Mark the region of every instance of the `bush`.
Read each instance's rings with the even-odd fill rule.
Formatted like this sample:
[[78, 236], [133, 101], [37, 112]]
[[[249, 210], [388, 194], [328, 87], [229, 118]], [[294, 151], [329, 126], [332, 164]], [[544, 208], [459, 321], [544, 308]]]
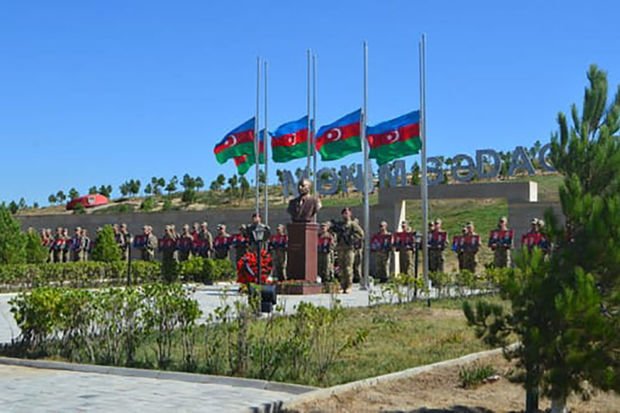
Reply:
[[[189, 342], [184, 335], [193, 334], [194, 326], [201, 313], [197, 302], [179, 285], [152, 284], [144, 287], [90, 291], [60, 288], [38, 288], [27, 294], [21, 294], [10, 301], [11, 310], [22, 333], [20, 337], [19, 348], [29, 354], [67, 357], [70, 361], [123, 365], [134, 365], [137, 349], [153, 336], [157, 345], [158, 366], [163, 368], [170, 359], [173, 333], [179, 331], [182, 338]], [[188, 355], [188, 362], [193, 362]]]
[[234, 280], [236, 276], [235, 269], [233, 263], [229, 260], [206, 259], [201, 257], [193, 257], [186, 261], [179, 263], [178, 269], [179, 275], [183, 277], [186, 281], [194, 281], [209, 284], [219, 281], [225, 281]]
[[77, 203], [73, 208], [73, 213], [77, 215], [85, 214], [86, 212], [86, 210], [83, 204], [79, 203]]
[[[90, 287], [121, 285], [126, 284], [127, 266], [125, 262], [118, 261], [113, 263], [91, 262], [80, 262], [45, 264], [0, 265], [0, 281], [3, 290], [16, 290], [47, 286]], [[156, 262], [132, 261], [131, 267], [132, 279], [135, 283], [153, 282], [159, 280], [160, 274], [160, 264]]]
[[97, 235], [95, 246], [92, 252], [92, 258], [94, 261], [111, 262], [121, 261], [122, 257], [122, 252], [115, 239], [115, 235], [113, 229], [110, 225], [105, 225]]
[[35, 230], [31, 228], [27, 231], [26, 236], [26, 246], [25, 246], [27, 262], [30, 263], [45, 263], [49, 256], [49, 252], [47, 248], [42, 245], [42, 241], [39, 235]]
[[463, 388], [472, 388], [478, 386], [486, 381], [490, 377], [496, 374], [495, 368], [492, 365], [486, 364], [473, 363], [472, 365], [460, 367], [459, 372], [459, 379], [460, 383]]
[[148, 197], [140, 204], [140, 209], [146, 212], [152, 211], [155, 207], [156, 203], [154, 197]]

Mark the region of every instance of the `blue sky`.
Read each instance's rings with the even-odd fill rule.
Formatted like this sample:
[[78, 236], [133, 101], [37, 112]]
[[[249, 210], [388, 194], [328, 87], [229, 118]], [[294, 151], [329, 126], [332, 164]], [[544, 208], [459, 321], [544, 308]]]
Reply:
[[[252, 116], [255, 110], [255, 67], [258, 54], [269, 60], [269, 127], [304, 116], [306, 108], [306, 48], [312, 48], [318, 55], [318, 125], [327, 123], [359, 107], [362, 100], [362, 41], [369, 41], [369, 125], [418, 108], [418, 40], [421, 33], [427, 33], [427, 95], [429, 155], [472, 154], [478, 148], [508, 149], [550, 138], [557, 112], [582, 99], [586, 68], [593, 62], [608, 71], [613, 91], [620, 82], [619, 2], [613, 1], [375, 1], [152, 1], [59, 1], [2, 2], [0, 17], [0, 176], [0, 200], [10, 201], [25, 197], [28, 202], [46, 203], [50, 193], [75, 187], [83, 193], [92, 185], [111, 184], [116, 188], [126, 179], [189, 174], [203, 176], [208, 184], [218, 173], [233, 174], [233, 164], [217, 165], [211, 149], [226, 132]], [[304, 161], [277, 166], [295, 169]], [[353, 155], [344, 162], [360, 160]]]

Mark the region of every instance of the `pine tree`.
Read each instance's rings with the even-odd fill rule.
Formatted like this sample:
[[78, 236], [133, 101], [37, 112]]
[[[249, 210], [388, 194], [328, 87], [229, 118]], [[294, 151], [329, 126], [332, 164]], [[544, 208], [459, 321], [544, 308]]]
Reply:
[[49, 255], [48, 250], [45, 246], [42, 245], [42, 241], [39, 234], [33, 228], [29, 228], [26, 234], [26, 243], [25, 247], [26, 253], [26, 259], [27, 263], [45, 263]]
[[26, 239], [24, 235], [21, 231], [19, 222], [15, 219], [5, 205], [3, 203], [0, 207], [0, 264], [20, 264], [26, 262]]
[[97, 236], [95, 245], [92, 252], [92, 257], [93, 261], [110, 262], [120, 261], [122, 257], [122, 254], [120, 249], [116, 242], [113, 229], [110, 225], [106, 225], [100, 231]]
[[608, 86], [606, 74], [593, 65], [588, 72], [589, 86], [586, 90], [581, 115], [574, 104], [571, 109], [571, 126], [564, 114], [558, 115], [559, 132], [552, 136], [551, 161], [564, 178], [560, 191], [563, 221], [549, 211], [545, 214], [548, 235], [555, 247], [550, 257], [545, 259], [540, 251], [526, 252], [517, 257], [515, 270], [501, 282], [500, 289], [503, 297], [511, 300], [512, 312], [507, 314], [501, 306], [479, 303], [475, 308], [468, 304], [463, 307], [469, 323], [476, 327], [477, 334], [490, 345], [506, 345], [510, 333], [516, 334], [521, 344], [512, 354], [526, 371], [527, 412], [537, 409], [537, 389], [552, 399], [552, 412], [565, 412], [567, 396], [573, 391], [580, 391], [584, 381], [604, 390], [620, 391], [620, 221], [620, 140], [617, 135], [620, 128], [620, 87], [612, 103], [607, 106]]

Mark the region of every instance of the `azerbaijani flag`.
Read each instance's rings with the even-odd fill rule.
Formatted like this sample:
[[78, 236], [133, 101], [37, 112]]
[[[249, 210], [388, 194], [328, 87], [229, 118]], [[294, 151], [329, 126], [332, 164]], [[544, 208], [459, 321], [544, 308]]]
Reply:
[[274, 162], [282, 163], [307, 156], [308, 144], [308, 115], [297, 120], [285, 123], [278, 127], [272, 135], [271, 145], [272, 149], [272, 158]]
[[237, 173], [240, 175], [244, 175], [251, 167], [254, 163], [254, 157], [252, 157], [251, 161], [248, 155], [247, 155], [241, 155], [243, 156], [234, 157], [234, 161], [235, 165], [237, 168]]
[[392, 161], [392, 160], [419, 153], [421, 147], [420, 130], [419, 132], [420, 111], [414, 111], [401, 116], [367, 128], [367, 137], [370, 148], [369, 157], [376, 160], [379, 165], [382, 165]]
[[350, 154], [362, 151], [360, 135], [360, 128], [361, 110], [358, 110], [345, 116], [330, 124], [321, 127], [318, 131], [316, 139], [316, 148], [321, 155], [321, 159], [324, 161], [338, 160]]
[[254, 153], [254, 138], [255, 118], [253, 117], [230, 132], [215, 146], [214, 151], [217, 161], [221, 164], [232, 158]]

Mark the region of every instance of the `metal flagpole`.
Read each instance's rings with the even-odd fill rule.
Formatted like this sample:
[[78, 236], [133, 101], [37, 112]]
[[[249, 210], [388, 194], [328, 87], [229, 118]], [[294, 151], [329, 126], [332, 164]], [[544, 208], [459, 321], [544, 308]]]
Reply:
[[[307, 52], [307, 126], [308, 134], [310, 134], [312, 125], [311, 122], [311, 49], [308, 49]], [[311, 139], [307, 139], [307, 160], [306, 171], [309, 175], [311, 169], [312, 142]]]
[[311, 132], [310, 136], [312, 143], [313, 171], [313, 192], [316, 196], [317, 192], [317, 185], [318, 179], [317, 174], [317, 157], [315, 137], [316, 133], [317, 100], [317, 58], [316, 54], [313, 54], [312, 59], [312, 81], [313, 91], [312, 95], [313, 101], [313, 116], [311, 126]]
[[260, 104], [260, 92], [261, 70], [261, 61], [260, 57], [257, 57], [257, 69], [256, 110], [255, 120], [254, 139], [255, 168], [255, 183], [256, 193], [255, 212], [258, 214], [260, 211], [260, 194], [259, 177], [260, 173], [259, 154], [259, 135], [260, 131], [259, 126]]
[[421, 151], [421, 186], [423, 235], [422, 239], [423, 261], [423, 273], [424, 281], [428, 296], [428, 304], [430, 307], [430, 293], [428, 243], [428, 195], [427, 164], [426, 108], [425, 104], [426, 100], [426, 64], [425, 59], [426, 37], [423, 33], [419, 45], [419, 56], [420, 96], [420, 123]]
[[263, 141], [264, 149], [265, 169], [264, 200], [265, 198], [264, 217], [264, 224], [268, 226], [269, 212], [269, 195], [268, 191], [269, 179], [268, 169], [269, 161], [269, 145], [268, 120], [268, 93], [267, 89], [268, 83], [268, 63], [266, 60], [264, 63], [264, 128]]
[[363, 43], [363, 104], [361, 120], [360, 135], [363, 146], [363, 155], [364, 159], [363, 166], [364, 179], [363, 210], [364, 235], [363, 254], [363, 273], [362, 288], [367, 289], [370, 287], [369, 276], [370, 251], [369, 247], [370, 231], [370, 212], [369, 201], [370, 185], [372, 185], [372, 179], [369, 179], [370, 164], [369, 159], [369, 147], [366, 136], [367, 112], [368, 78], [368, 50], [367, 43]]

